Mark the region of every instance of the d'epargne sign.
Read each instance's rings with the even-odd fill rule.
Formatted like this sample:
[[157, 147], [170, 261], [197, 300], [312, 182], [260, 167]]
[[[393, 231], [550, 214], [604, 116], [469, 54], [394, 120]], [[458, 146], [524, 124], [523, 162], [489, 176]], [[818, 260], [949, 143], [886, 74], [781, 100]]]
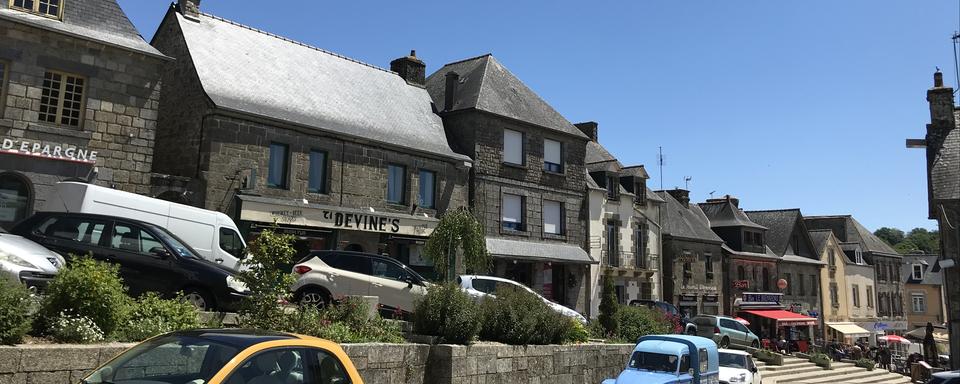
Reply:
[[8, 138], [4, 138], [0, 144], [0, 151], [20, 155], [31, 156], [92, 164], [96, 163], [98, 152], [80, 147], [64, 145], [55, 145], [45, 144], [39, 141], [19, 140]]

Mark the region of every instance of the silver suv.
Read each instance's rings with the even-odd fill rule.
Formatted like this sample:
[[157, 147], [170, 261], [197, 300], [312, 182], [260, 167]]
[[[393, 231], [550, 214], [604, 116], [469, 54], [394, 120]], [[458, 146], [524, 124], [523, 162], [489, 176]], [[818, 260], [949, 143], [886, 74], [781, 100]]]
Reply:
[[728, 348], [735, 345], [745, 347], [759, 348], [759, 337], [757, 336], [745, 326], [734, 318], [724, 316], [706, 315], [701, 315], [693, 318], [692, 322], [696, 325], [697, 335], [703, 337], [711, 339], [721, 348]]

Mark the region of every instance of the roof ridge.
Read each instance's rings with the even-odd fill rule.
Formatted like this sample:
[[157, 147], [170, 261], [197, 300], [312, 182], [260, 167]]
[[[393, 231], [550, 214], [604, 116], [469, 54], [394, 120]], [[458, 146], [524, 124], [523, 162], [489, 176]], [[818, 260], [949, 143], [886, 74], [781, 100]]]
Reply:
[[371, 64], [355, 59], [346, 56], [298, 41], [247, 25], [218, 16], [201, 12], [200, 14], [207, 17], [239, 27], [246, 29], [290, 43], [294, 44], [352, 62], [392, 74], [396, 74], [396, 72]]
[[444, 67], [457, 64], [466, 62], [489, 56], [492, 56], [492, 53], [487, 53], [481, 55], [464, 59], [448, 63], [444, 65]]
[[809, 229], [806, 231], [811, 232], [832, 232], [832, 230], [828, 229]]
[[745, 210], [744, 212], [750, 213], [751, 212], [781, 212], [794, 211], [798, 211], [801, 209], [797, 208], [787, 208], [783, 209], [777, 209], [757, 210]]

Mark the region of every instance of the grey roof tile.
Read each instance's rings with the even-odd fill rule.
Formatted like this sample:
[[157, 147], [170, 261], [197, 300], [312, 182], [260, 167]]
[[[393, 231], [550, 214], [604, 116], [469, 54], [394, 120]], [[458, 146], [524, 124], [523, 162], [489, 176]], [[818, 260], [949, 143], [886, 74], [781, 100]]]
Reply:
[[689, 207], [685, 207], [666, 191], [657, 191], [656, 194], [667, 203], [664, 209], [662, 223], [663, 227], [662, 231], [664, 235], [669, 235], [674, 237], [698, 240], [715, 243], [723, 243], [722, 239], [711, 229], [709, 220], [697, 204], [689, 204]]
[[[938, 153], [934, 158], [930, 168], [930, 181], [931, 195], [934, 200], [953, 200], [960, 199], [960, 129], [954, 129], [949, 131]], [[956, 121], [960, 122], [960, 118]]]
[[[911, 284], [938, 285], [943, 285], [943, 275], [942, 270], [939, 266], [939, 255], [904, 255], [901, 267], [901, 277], [904, 283]], [[913, 264], [920, 264], [924, 267], [923, 279], [918, 281], [913, 279]]]
[[[455, 111], [469, 109], [476, 109], [502, 116], [578, 137], [586, 139], [586, 135], [555, 110], [494, 58], [490, 53], [481, 56], [447, 64], [427, 78], [426, 86], [438, 110]], [[458, 73], [460, 79], [454, 100], [454, 106], [450, 108], [445, 107], [446, 75], [450, 71]]]
[[809, 230], [824, 229], [830, 229], [840, 242], [845, 243], [857, 243], [861, 247], [861, 251], [880, 254], [887, 256], [891, 256], [900, 257], [899, 253], [885, 242], [874, 235], [850, 215], [837, 215], [833, 216], [808, 216], [804, 217], [804, 223]]
[[115, 0], [71, 0], [63, 5], [63, 16], [62, 21], [41, 16], [15, 9], [9, 7], [9, 1], [0, 1], [0, 19], [7, 20], [72, 36], [159, 58], [168, 58], [145, 41]]
[[809, 230], [808, 232], [812, 241], [814, 248], [818, 255], [822, 255], [824, 251], [828, 244], [829, 238], [832, 233], [830, 230]]
[[740, 209], [733, 204], [731, 200], [719, 200], [717, 201], [708, 202], [698, 204], [709, 220], [711, 228], [730, 227], [746, 227], [760, 229], [766, 229], [765, 227], [754, 222]]
[[176, 19], [181, 27], [204, 90], [218, 107], [356, 138], [409, 149], [429, 154], [461, 160], [469, 159], [453, 151], [448, 144], [440, 117], [433, 113], [430, 97], [425, 89], [410, 85], [395, 73], [329, 52], [217, 17], [204, 14], [197, 23], [176, 12]]

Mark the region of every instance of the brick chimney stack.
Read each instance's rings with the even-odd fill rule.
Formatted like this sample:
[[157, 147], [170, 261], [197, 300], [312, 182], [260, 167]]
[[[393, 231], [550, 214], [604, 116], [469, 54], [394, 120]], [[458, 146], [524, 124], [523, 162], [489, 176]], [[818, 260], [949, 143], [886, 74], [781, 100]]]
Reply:
[[424, 87], [425, 85], [425, 64], [423, 61], [416, 57], [416, 50], [411, 50], [410, 55], [396, 59], [390, 62], [390, 70], [397, 73], [409, 84]]
[[690, 200], [689, 195], [689, 191], [687, 190], [677, 188], [672, 190], [666, 191], [686, 208], [689, 208], [689, 204]]
[[200, 6], [201, 0], [178, 0], [178, 8], [181, 13], [186, 17], [195, 20], [199, 20], [200, 12]]
[[574, 125], [578, 128], [594, 142], [598, 142], [598, 122], [581, 122]]

